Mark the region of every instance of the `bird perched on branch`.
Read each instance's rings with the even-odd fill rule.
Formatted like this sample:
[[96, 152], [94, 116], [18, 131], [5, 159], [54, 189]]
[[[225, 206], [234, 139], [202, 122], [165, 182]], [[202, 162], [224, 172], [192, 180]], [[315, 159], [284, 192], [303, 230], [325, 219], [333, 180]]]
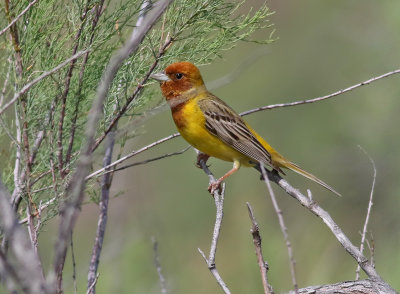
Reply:
[[275, 150], [242, 119], [233, 109], [220, 99], [209, 92], [206, 88], [199, 70], [196, 66], [189, 62], [178, 62], [170, 65], [162, 73], [152, 74], [152, 78], [160, 82], [162, 93], [171, 109], [173, 119], [182, 137], [194, 147], [204, 153], [203, 157], [198, 157], [198, 163], [201, 158], [215, 157], [227, 161], [233, 162], [233, 168], [215, 182], [209, 185], [208, 190], [212, 193], [219, 188], [223, 181], [239, 169], [241, 165], [255, 167], [260, 170], [259, 164], [269, 167], [279, 173], [284, 174], [281, 168], [287, 168], [317, 183], [336, 194], [341, 195], [328, 185], [313, 175], [305, 171], [285, 158]]

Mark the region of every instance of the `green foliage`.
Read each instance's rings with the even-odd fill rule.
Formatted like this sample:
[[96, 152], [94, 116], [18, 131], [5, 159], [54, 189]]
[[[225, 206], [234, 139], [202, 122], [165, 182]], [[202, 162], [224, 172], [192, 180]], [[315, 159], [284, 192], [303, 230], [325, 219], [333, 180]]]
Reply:
[[[15, 46], [6, 37], [2, 35], [2, 47], [1, 68], [9, 68], [8, 59], [12, 60], [12, 80], [19, 88], [43, 73], [53, 68], [80, 50], [90, 49], [89, 55], [78, 59], [36, 85], [22, 98], [25, 104], [16, 104], [21, 123], [26, 123], [27, 129], [26, 133], [31, 150], [40, 131], [44, 131], [45, 135], [31, 167], [31, 175], [23, 184], [25, 193], [29, 193], [36, 206], [55, 197], [52, 207], [57, 207], [79, 154], [84, 134], [84, 128], [90, 106], [103, 72], [111, 56], [129, 37], [140, 13], [141, 1], [130, 0], [117, 2], [109, 1], [102, 6], [99, 0], [77, 0], [69, 2], [44, 0], [38, 2], [17, 22], [18, 44], [21, 54], [23, 72], [21, 77], [16, 72]], [[163, 69], [166, 65], [178, 60], [189, 60], [197, 64], [207, 63], [233, 47], [240, 41], [250, 41], [251, 34], [256, 30], [269, 27], [268, 18], [270, 14], [266, 4], [254, 11], [242, 12], [242, 3], [219, 0], [202, 1], [180, 0], [174, 2], [163, 17], [148, 34], [136, 53], [127, 60], [119, 71], [110, 89], [104, 108], [104, 116], [98, 131], [99, 138], [109, 127], [111, 122], [117, 117], [122, 116], [125, 124], [133, 125], [142, 117], [147, 115], [162, 102], [158, 93], [148, 87], [143, 87], [134, 95], [140, 84], [147, 85], [147, 79], [151, 65], [156, 64], [155, 70]], [[9, 142], [12, 151], [4, 158], [3, 179], [11, 191], [14, 187], [13, 174], [16, 145], [12, 144], [6, 133], [2, 131], [0, 135], [3, 142]], [[5, 15], [12, 19], [28, 5], [29, 1], [14, 1]], [[5, 127], [12, 133], [16, 132], [13, 113], [9, 112]], [[87, 191], [92, 201], [99, 202], [94, 181], [88, 186]], [[21, 150], [22, 160], [20, 167], [25, 168], [26, 154]], [[119, 140], [126, 140], [134, 131], [118, 136]], [[6, 89], [8, 94], [15, 91], [9, 82]], [[269, 36], [260, 42], [269, 43]], [[160, 50], [170, 40], [171, 44]], [[0, 23], [5, 26], [4, 18]], [[24, 211], [24, 202], [20, 211]], [[28, 191], [25, 185], [30, 185]]]

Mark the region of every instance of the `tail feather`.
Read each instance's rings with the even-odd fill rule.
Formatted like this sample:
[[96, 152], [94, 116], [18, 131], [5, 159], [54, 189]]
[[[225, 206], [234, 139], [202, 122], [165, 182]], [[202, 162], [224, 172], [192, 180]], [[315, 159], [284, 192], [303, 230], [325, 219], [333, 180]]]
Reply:
[[315, 182], [332, 192], [339, 196], [343, 196], [341, 194], [336, 191], [331, 187], [327, 184], [312, 174], [302, 169], [297, 165], [291, 162], [287, 161], [281, 165], [307, 178]]

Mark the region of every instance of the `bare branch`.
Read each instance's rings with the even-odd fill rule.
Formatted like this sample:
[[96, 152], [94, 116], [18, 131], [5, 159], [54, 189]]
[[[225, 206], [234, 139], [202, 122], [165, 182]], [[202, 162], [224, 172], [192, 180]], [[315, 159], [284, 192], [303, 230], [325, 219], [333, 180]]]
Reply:
[[[207, 258], [203, 251], [199, 247], [198, 250], [202, 256], [207, 264], [210, 271], [213, 275], [219, 285], [225, 293], [231, 293], [229, 289], [224, 282], [221, 277], [216, 267], [215, 260], [217, 245], [223, 217], [223, 206], [225, 189], [225, 185], [223, 182], [221, 193], [218, 188], [214, 191], [213, 195], [216, 207], [216, 219], [214, 227], [212, 240], [210, 250], [209, 257]], [[202, 158], [199, 162], [201, 166], [204, 171], [209, 177], [211, 183], [215, 182], [215, 179], [211, 172], [208, 168], [205, 161]]]
[[367, 258], [362, 254], [356, 246], [354, 246], [338, 225], [334, 221], [327, 211], [321, 208], [315, 201], [311, 200], [289, 184], [287, 181], [282, 178], [275, 172], [266, 171], [269, 179], [278, 185], [288, 194], [300, 202], [300, 204], [317, 216], [320, 217], [347, 252], [352, 256], [372, 281], [377, 282], [377, 286], [383, 284], [387, 286], [382, 293], [395, 293], [397, 292], [384, 282], [373, 266], [369, 263]]
[[311, 103], [320, 101], [335, 97], [345, 93], [353, 90], [362, 86], [367, 85], [381, 79], [400, 73], [400, 69], [395, 70], [376, 77], [374, 77], [363, 82], [356, 84], [344, 89], [335, 92], [331, 94], [311, 99], [298, 101], [287, 103], [275, 104], [261, 107], [249, 110], [241, 113], [240, 115], [243, 116], [251, 114], [259, 111], [276, 108], [293, 106]]
[[162, 294], [166, 294], [167, 292], [166, 281], [162, 273], [162, 270], [159, 258], [158, 247], [158, 243], [155, 237], [152, 237], [153, 248], [154, 256], [154, 262], [159, 278], [160, 285], [161, 291]]
[[289, 240], [288, 230], [285, 224], [282, 211], [279, 207], [273, 190], [269, 181], [267, 177], [266, 170], [263, 164], [261, 162], [260, 164], [260, 168], [262, 172], [262, 176], [267, 187], [276, 213], [277, 214], [280, 226], [287, 248], [289, 257], [290, 265], [290, 270], [295, 293], [298, 294], [298, 288], [296, 276], [295, 271], [295, 261], [293, 255], [291, 243]]
[[19, 92], [15, 93], [14, 97], [0, 109], [0, 116], [6, 110], [14, 103], [32, 87], [39, 82], [48, 76], [59, 70], [66, 65], [72, 61], [78, 58], [89, 51], [90, 50], [82, 50], [84, 51], [80, 51], [57, 66], [50, 70], [45, 72], [41, 75], [29, 83], [22, 87], [22, 88]]
[[[358, 146], [364, 153], [369, 159], [373, 168], [374, 173], [373, 174], [373, 178], [368, 207], [366, 217], [363, 228], [361, 241], [360, 248], [360, 252], [363, 253], [365, 240], [366, 238], [367, 228], [372, 208], [373, 202], [373, 196], [375, 187], [376, 177], [377, 172], [374, 160], [368, 154], [365, 149], [360, 146]], [[360, 280], [360, 274], [359, 276], [360, 270], [360, 265], [357, 265], [356, 274], [356, 280]]]
[[249, 216], [252, 222], [252, 226], [251, 230], [250, 230], [253, 237], [253, 242], [255, 246], [255, 248], [258, 264], [260, 269], [261, 277], [262, 282], [264, 291], [265, 294], [273, 294], [274, 292], [272, 286], [268, 283], [267, 273], [269, 269], [268, 263], [265, 261], [263, 257], [261, 244], [262, 240], [260, 235], [258, 223], [257, 222], [252, 208], [248, 201], [247, 203], [246, 201], [247, 209], [248, 207]]
[[[92, 286], [96, 278], [98, 267], [100, 260], [100, 256], [104, 240], [105, 232], [107, 223], [108, 215], [108, 208], [110, 189], [112, 181], [112, 174], [107, 174], [103, 176], [101, 184], [101, 199], [99, 204], [100, 214], [99, 212], [98, 223], [96, 233], [95, 241], [93, 245], [91, 258], [89, 267], [88, 276], [87, 292], [90, 294], [95, 294], [96, 286]], [[110, 164], [113, 152], [115, 140], [115, 131], [113, 131], [108, 134], [108, 140], [106, 149], [103, 161], [104, 167]]]
[[12, 26], [32, 7], [38, 0], [33, 0], [33, 1], [29, 3], [25, 9], [16, 17], [3, 29], [0, 32], [0, 37], [3, 34]]

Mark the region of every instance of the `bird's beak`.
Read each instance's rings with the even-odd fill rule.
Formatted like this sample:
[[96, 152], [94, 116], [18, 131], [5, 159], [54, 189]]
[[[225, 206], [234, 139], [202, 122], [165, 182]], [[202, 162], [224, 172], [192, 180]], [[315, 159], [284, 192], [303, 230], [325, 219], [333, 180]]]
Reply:
[[171, 79], [163, 72], [159, 72], [161, 73], [157, 73], [150, 75], [150, 78], [154, 79], [160, 82], [170, 81], [169, 80]]

